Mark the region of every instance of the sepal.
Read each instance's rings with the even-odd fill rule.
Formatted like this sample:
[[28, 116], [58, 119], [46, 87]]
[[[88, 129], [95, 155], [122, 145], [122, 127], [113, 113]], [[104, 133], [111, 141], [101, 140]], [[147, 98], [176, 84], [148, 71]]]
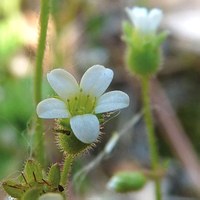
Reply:
[[27, 161], [25, 165], [24, 172], [24, 176], [26, 180], [29, 184], [31, 184], [35, 182], [41, 182], [43, 177], [42, 173], [42, 169], [40, 165], [37, 161], [30, 159], [28, 160]]
[[52, 165], [49, 171], [48, 176], [48, 182], [54, 187], [58, 187], [60, 182], [60, 169], [57, 163], [53, 164], [55, 165]]
[[132, 40], [131, 39], [133, 35], [133, 28], [131, 24], [127, 21], [123, 21], [122, 24], [123, 34], [122, 39], [128, 43], [131, 43]]
[[157, 35], [156, 40], [157, 40], [156, 45], [159, 45], [163, 43], [169, 35], [170, 34], [169, 31], [165, 31], [161, 32], [161, 33]]
[[77, 138], [74, 134], [69, 125], [67, 121], [66, 123], [66, 120], [58, 120], [57, 122], [56, 135], [57, 143], [60, 150], [67, 153], [68, 154], [73, 155], [71, 156], [76, 156], [82, 153], [88, 149], [91, 145], [92, 144], [88, 144], [84, 143], [77, 139]]
[[27, 187], [20, 184], [14, 181], [9, 180], [2, 183], [3, 190], [4, 189], [7, 193], [7, 194], [11, 196], [11, 197], [18, 198], [20, 199], [22, 196], [25, 189], [26, 191]]
[[30, 189], [26, 191], [21, 200], [34, 200], [38, 199], [41, 193], [42, 188], [36, 187], [32, 188], [30, 188]]
[[60, 170], [58, 164], [56, 164], [52, 165], [49, 171], [48, 176], [46, 174], [42, 169], [39, 163], [32, 159], [30, 159], [26, 161], [24, 169], [21, 173], [21, 175], [15, 180], [8, 180], [2, 183], [2, 185], [7, 194], [14, 198], [16, 198], [20, 200], [35, 200], [39, 198], [42, 195], [46, 193], [58, 193], [62, 196], [64, 196], [64, 187], [59, 184], [60, 182]]

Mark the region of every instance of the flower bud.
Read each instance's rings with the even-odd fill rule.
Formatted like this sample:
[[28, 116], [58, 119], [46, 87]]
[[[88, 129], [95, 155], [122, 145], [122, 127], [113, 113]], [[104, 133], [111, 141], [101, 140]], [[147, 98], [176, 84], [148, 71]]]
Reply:
[[69, 129], [69, 125], [63, 120], [58, 120], [57, 123], [57, 130], [56, 128], [57, 136], [57, 141], [60, 149], [68, 154], [76, 156], [77, 155], [83, 152], [89, 147], [92, 145], [84, 143], [77, 139], [77, 138], [72, 131], [72, 130]]
[[114, 175], [110, 180], [107, 185], [108, 188], [115, 191], [120, 193], [124, 193], [134, 191], [140, 190], [144, 186], [146, 182], [146, 178], [142, 173], [138, 172], [134, 172], [124, 171], [125, 172], [120, 172]]
[[153, 9], [148, 12], [146, 8], [136, 8], [138, 7], [132, 9], [128, 8], [126, 10], [133, 24], [133, 25], [128, 22], [123, 23], [123, 38], [127, 45], [126, 60], [127, 65], [130, 71], [136, 75], [141, 76], [150, 76], [154, 74], [158, 71], [162, 58], [160, 46], [161, 44], [166, 38], [168, 34], [167, 32], [162, 32], [159, 34], [156, 33], [158, 27], [162, 18], [162, 11], [158, 9]]
[[144, 76], [148, 76], [154, 74], [157, 70], [159, 66], [160, 62], [160, 57], [161, 57], [160, 53], [160, 49], [155, 47], [150, 43], [146, 43], [148, 44], [140, 44], [141, 48], [137, 48], [131, 47], [133, 48], [128, 48], [127, 55], [127, 62], [129, 69], [137, 75]]

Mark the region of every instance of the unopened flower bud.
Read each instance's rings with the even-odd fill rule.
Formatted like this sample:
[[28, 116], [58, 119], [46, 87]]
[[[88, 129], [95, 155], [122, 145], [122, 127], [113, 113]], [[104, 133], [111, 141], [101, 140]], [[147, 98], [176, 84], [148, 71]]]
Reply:
[[127, 45], [126, 61], [128, 66], [129, 70], [136, 75], [141, 76], [150, 76], [155, 74], [158, 70], [162, 59], [160, 47], [162, 42], [165, 40], [168, 34], [167, 32], [162, 32], [157, 35], [157, 30], [163, 16], [162, 11], [158, 9], [153, 9], [149, 11], [145, 8], [135, 7], [131, 9], [130, 8], [126, 8], [127, 13], [132, 23], [126, 22], [123, 25], [123, 38]]
[[144, 186], [146, 182], [146, 178], [142, 173], [138, 172], [134, 172], [124, 171], [125, 172], [120, 172], [114, 175], [110, 180], [107, 185], [108, 188], [115, 191], [120, 193], [124, 193], [134, 191], [140, 190]]

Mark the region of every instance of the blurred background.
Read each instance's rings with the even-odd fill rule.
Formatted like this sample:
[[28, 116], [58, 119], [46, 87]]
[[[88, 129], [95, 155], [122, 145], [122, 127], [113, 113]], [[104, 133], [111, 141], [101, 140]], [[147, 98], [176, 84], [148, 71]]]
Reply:
[[[155, 112], [155, 123], [161, 162], [166, 164], [163, 177], [163, 189], [166, 199], [199, 199], [195, 191], [200, 186], [199, 181], [195, 178], [196, 174], [200, 173], [198, 160], [200, 152], [200, 32], [200, 0], [170, 0], [166, 1], [124, 0], [97, 1], [89, 0], [51, 0], [51, 16], [49, 22], [48, 34], [44, 65], [43, 98], [50, 97], [53, 93], [46, 80], [46, 72], [54, 68], [62, 67], [71, 72], [79, 80], [85, 70], [95, 64], [100, 64], [113, 69], [115, 74], [114, 79], [109, 89], [117, 89], [128, 93], [131, 99], [130, 107], [121, 111], [120, 115], [110, 121], [105, 127], [101, 142], [95, 149], [77, 160], [73, 168], [73, 174], [86, 165], [100, 153], [113, 132], [121, 129], [125, 122], [141, 110], [140, 88], [139, 81], [130, 75], [125, 65], [124, 59], [125, 45], [121, 38], [122, 32], [122, 22], [128, 19], [124, 7], [140, 6], [155, 7], [162, 9], [164, 13], [164, 18], [161, 25], [161, 30], [168, 30], [170, 34], [163, 46], [163, 62], [157, 77], [157, 81], [152, 88], [154, 107], [163, 112]], [[32, 135], [31, 124], [32, 117], [35, 113], [33, 98], [33, 76], [37, 44], [40, 1], [22, 0], [0, 0], [0, 7], [0, 181], [17, 175], [23, 167], [24, 161], [29, 157], [31, 150], [31, 139]], [[148, 145], [145, 130], [144, 123], [141, 119], [120, 141], [110, 156], [105, 159], [87, 175], [82, 184], [72, 185], [72, 199], [118, 199], [153, 200], [153, 185], [150, 180], [142, 191], [123, 195], [116, 194], [106, 189], [106, 183], [114, 172], [125, 169], [142, 170], [149, 168]], [[46, 121], [46, 151], [49, 164], [61, 160], [61, 156], [56, 147], [52, 130], [52, 121]], [[159, 99], [166, 103], [162, 104], [156, 103]], [[0, 195], [0, 199], [4, 198], [3, 191]], [[159, 81], [159, 93], [157, 88]]]

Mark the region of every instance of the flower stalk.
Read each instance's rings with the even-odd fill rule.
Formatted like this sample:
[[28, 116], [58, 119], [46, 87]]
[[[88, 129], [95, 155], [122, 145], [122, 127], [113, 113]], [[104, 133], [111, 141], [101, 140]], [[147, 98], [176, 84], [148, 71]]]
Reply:
[[61, 173], [61, 178], [60, 183], [62, 186], [66, 186], [69, 176], [71, 168], [74, 158], [74, 156], [69, 154], [65, 156], [65, 158], [62, 172]]
[[[166, 39], [168, 33], [166, 32], [157, 33], [158, 28], [163, 17], [163, 14], [161, 10], [156, 8], [149, 10], [143, 7], [135, 7], [131, 8], [126, 8], [127, 15], [129, 16], [131, 23], [127, 22], [124, 23], [123, 28], [124, 31], [123, 38], [127, 45], [127, 57], [126, 61], [130, 72], [137, 76], [141, 79], [142, 91], [142, 95], [144, 111], [144, 116], [148, 137], [150, 155], [150, 159], [153, 173], [156, 173], [158, 169], [158, 164], [159, 158], [155, 135], [151, 110], [150, 93], [150, 77], [156, 74], [159, 69], [162, 57], [160, 46], [162, 42]], [[160, 200], [162, 199], [160, 179], [155, 177], [155, 192], [156, 200]]]
[[[46, 38], [48, 25], [49, 11], [49, 0], [41, 0], [40, 19], [40, 29], [38, 42], [38, 46], [36, 56], [36, 64], [34, 76], [34, 94], [35, 106], [41, 101], [42, 93], [42, 76], [43, 70], [42, 72], [43, 61], [46, 43]], [[44, 156], [44, 141], [42, 121], [37, 117], [36, 117], [34, 137], [34, 153], [37, 159], [43, 166], [45, 161]]]
[[[157, 172], [156, 171], [158, 168], [158, 163], [159, 157], [158, 152], [155, 135], [151, 110], [150, 90], [150, 79], [147, 77], [143, 77], [141, 78], [142, 90], [143, 105], [144, 113], [144, 117], [147, 131], [148, 135], [149, 148], [150, 154], [151, 164], [153, 171]], [[162, 199], [161, 190], [161, 186], [159, 178], [155, 179], [155, 188], [156, 200], [160, 200]]]

